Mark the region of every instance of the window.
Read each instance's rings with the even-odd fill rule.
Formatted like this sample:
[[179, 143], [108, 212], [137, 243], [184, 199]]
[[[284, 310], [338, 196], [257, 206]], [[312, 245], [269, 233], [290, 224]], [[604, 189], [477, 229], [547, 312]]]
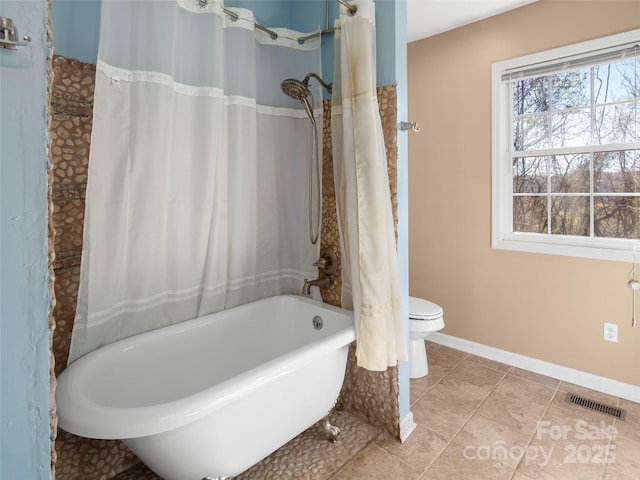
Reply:
[[630, 32], [497, 63], [492, 66], [492, 246], [496, 248], [636, 262], [640, 255], [640, 29]]

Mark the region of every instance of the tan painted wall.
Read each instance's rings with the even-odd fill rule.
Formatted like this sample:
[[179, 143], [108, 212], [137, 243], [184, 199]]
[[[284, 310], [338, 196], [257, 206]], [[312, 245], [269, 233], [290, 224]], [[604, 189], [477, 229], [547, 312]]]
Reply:
[[[491, 249], [491, 122], [490, 69], [493, 62], [629, 30], [640, 27], [640, 1], [567, 1], [543, 0], [498, 16], [410, 44], [408, 50], [409, 118], [420, 123], [421, 133], [409, 135], [410, 294], [435, 301], [444, 308], [446, 326], [442, 333], [640, 386], [640, 328], [631, 328], [632, 293], [627, 285], [633, 265], [627, 263], [505, 251]], [[603, 321], [619, 324], [619, 342], [615, 344], [603, 340]], [[640, 317], [640, 295], [637, 311]]]

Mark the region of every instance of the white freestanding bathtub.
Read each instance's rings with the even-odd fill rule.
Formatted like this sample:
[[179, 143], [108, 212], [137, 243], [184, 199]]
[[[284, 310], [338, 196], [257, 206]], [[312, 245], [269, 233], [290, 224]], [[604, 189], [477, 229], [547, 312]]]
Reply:
[[56, 393], [58, 424], [69, 433], [96, 439], [121, 439], [144, 463], [165, 480], [197, 480], [237, 475], [259, 461], [325, 416], [334, 404], [343, 381], [349, 344], [355, 339], [352, 313], [299, 296], [277, 296], [129, 338], [91, 352], [68, 367], [59, 377]]

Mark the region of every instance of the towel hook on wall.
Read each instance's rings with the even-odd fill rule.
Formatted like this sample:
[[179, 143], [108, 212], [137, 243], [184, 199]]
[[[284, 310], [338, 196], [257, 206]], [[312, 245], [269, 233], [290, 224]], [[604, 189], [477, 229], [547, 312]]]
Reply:
[[22, 41], [18, 41], [18, 31], [14, 24], [13, 19], [5, 17], [0, 17], [0, 48], [16, 50], [18, 46], [27, 46], [32, 39], [28, 36], [24, 36]]
[[400, 123], [400, 130], [405, 131], [412, 130], [410, 131], [416, 132], [416, 133], [420, 131], [420, 127], [419, 127], [417, 122], [407, 122], [403, 121], [401, 122]]

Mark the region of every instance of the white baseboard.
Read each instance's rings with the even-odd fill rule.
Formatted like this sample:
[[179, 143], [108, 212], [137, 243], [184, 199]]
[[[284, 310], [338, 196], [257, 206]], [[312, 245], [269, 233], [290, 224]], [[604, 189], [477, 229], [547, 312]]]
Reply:
[[518, 354], [440, 333], [434, 333], [429, 336], [429, 341], [519, 368], [527, 370], [580, 386], [635, 402], [640, 402], [640, 387], [555, 364]]
[[412, 412], [409, 412], [400, 422], [400, 440], [403, 444], [405, 441], [414, 430], [417, 425], [414, 421]]

